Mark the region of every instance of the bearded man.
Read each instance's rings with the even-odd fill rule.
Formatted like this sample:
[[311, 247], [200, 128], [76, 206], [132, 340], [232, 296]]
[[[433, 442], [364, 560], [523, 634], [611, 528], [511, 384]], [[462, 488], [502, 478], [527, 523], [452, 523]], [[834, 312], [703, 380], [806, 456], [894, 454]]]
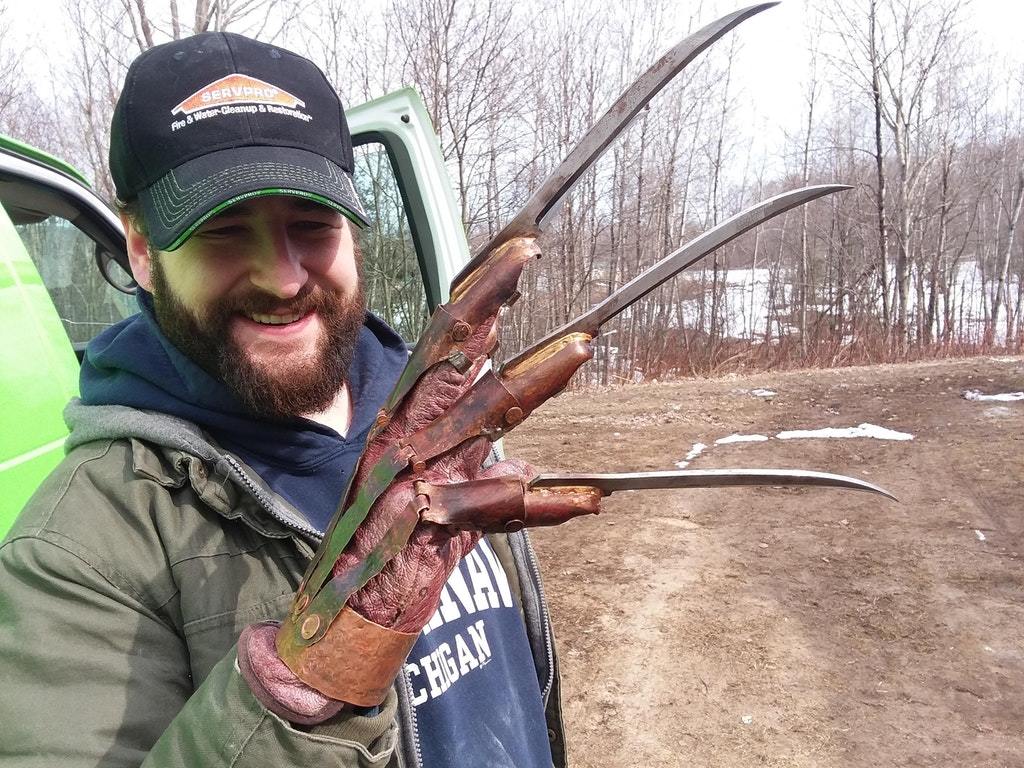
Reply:
[[[274, 655], [272, 622], [285, 615], [304, 571], [345, 492], [376, 415], [408, 359], [406, 346], [393, 330], [363, 308], [357, 229], [368, 222], [352, 183], [353, 149], [341, 103], [319, 69], [301, 56], [233, 34], [208, 33], [150, 49], [132, 64], [113, 117], [110, 158], [138, 292], [140, 313], [110, 328], [89, 345], [81, 372], [81, 399], [69, 404], [67, 456], [31, 500], [0, 550], [0, 755], [3, 765], [365, 766], [564, 765], [554, 652], [532, 554], [523, 535], [436, 541], [436, 530], [411, 538], [405, 572], [383, 574], [352, 596], [351, 610], [382, 631], [422, 629], [389, 694], [376, 706], [329, 697], [297, 678]], [[359, 676], [361, 659], [346, 658], [344, 667]]]

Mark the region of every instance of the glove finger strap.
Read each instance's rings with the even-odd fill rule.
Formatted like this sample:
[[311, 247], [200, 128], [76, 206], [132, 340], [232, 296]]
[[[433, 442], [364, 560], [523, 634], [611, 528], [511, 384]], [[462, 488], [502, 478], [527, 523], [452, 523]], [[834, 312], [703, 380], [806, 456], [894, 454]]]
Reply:
[[422, 520], [455, 529], [487, 532], [514, 532], [526, 527], [558, 525], [578, 516], [599, 513], [601, 494], [599, 489], [587, 486], [530, 489], [518, 475], [504, 475], [495, 477], [478, 479], [456, 484], [434, 485], [424, 481], [416, 481], [414, 486], [417, 497], [426, 500], [420, 515]]
[[278, 655], [297, 677], [309, 686], [334, 699], [359, 706], [375, 706], [383, 702], [419, 634], [398, 632], [368, 621], [346, 605], [332, 623], [320, 641], [312, 645], [301, 647], [287, 641], [295, 634], [278, 635]]

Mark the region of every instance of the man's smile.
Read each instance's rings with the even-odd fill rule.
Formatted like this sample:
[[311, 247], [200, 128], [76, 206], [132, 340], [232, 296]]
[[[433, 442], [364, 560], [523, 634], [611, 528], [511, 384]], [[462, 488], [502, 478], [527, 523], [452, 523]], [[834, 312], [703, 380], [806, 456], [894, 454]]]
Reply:
[[235, 318], [236, 326], [241, 333], [240, 341], [244, 344], [253, 341], [258, 338], [289, 336], [304, 333], [311, 327], [318, 315], [315, 310], [309, 310], [303, 313], [272, 314], [256, 313], [236, 313]]
[[281, 325], [293, 323], [302, 318], [304, 313], [278, 314], [259, 314], [253, 313], [248, 315], [248, 318], [260, 324], [269, 325]]

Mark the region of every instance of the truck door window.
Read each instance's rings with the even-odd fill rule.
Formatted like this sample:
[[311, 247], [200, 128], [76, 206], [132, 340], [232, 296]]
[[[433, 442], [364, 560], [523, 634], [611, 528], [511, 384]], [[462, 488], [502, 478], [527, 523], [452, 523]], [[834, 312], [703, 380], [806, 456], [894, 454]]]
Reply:
[[[134, 297], [116, 289], [105, 280], [96, 263], [96, 242], [66, 219], [51, 215], [36, 221], [15, 220], [15, 227], [46, 286], [57, 309], [69, 338], [78, 349], [108, 326], [137, 311]], [[114, 263], [108, 268], [119, 269]], [[126, 275], [125, 284], [131, 283]]]
[[364, 291], [369, 309], [387, 322], [408, 342], [415, 342], [425, 326], [429, 313], [426, 292], [408, 216], [389, 156], [383, 144], [371, 141], [355, 148], [356, 157], [354, 178], [357, 190], [370, 218], [370, 225], [362, 230], [360, 240], [363, 257], [362, 271]]

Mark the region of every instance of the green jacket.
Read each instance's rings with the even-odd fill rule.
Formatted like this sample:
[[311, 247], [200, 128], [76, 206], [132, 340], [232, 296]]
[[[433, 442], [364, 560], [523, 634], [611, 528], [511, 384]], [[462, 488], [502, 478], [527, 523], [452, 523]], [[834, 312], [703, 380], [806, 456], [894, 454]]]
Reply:
[[[72, 429], [66, 458], [33, 496], [0, 549], [0, 763], [5, 766], [275, 766], [418, 766], [419, 739], [407, 681], [402, 674], [378, 715], [367, 717], [345, 714], [312, 729], [296, 729], [261, 707], [237, 671], [234, 646], [241, 629], [254, 622], [283, 616], [317, 543], [316, 535], [297, 512], [238, 459], [217, 447], [192, 424], [175, 418], [118, 406], [85, 406], [73, 401], [64, 415]], [[491, 538], [521, 606], [544, 698], [555, 766], [565, 765], [556, 658], [533, 551], [524, 534]]]

